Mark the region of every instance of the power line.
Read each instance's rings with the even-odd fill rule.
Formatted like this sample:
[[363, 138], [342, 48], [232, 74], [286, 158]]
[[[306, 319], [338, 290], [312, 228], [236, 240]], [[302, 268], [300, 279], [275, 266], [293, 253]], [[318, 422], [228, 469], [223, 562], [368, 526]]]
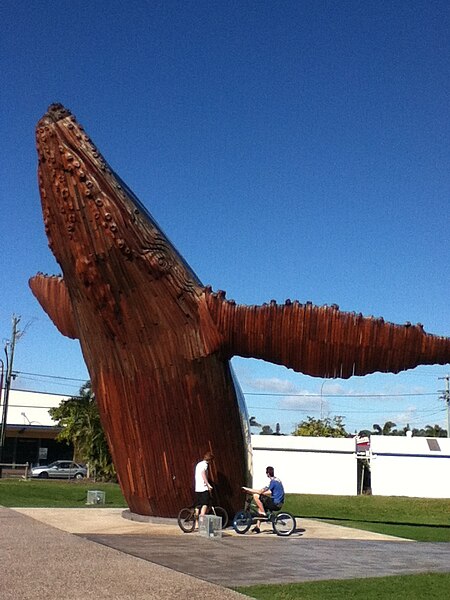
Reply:
[[20, 376], [25, 375], [37, 377], [38, 377], [61, 380], [79, 382], [86, 382], [86, 379], [82, 379], [66, 377], [62, 376], [50, 375], [42, 374], [30, 373], [22, 371], [15, 371], [15, 375]]
[[[79, 389], [80, 385], [79, 383], [61, 382], [56, 381], [50, 382], [47, 380], [31, 377], [21, 377], [20, 380], [21, 383], [29, 382], [33, 382], [35, 384], [44, 384], [47, 386], [59, 386], [60, 389], [64, 388]], [[21, 390], [16, 384], [14, 387], [15, 390]], [[33, 391], [31, 390], [22, 390], [23, 391]], [[45, 393], [50, 393], [52, 392], [46, 391]]]
[[[312, 393], [297, 393], [275, 392], [243, 392], [245, 396], [262, 396], [285, 397], [303, 397], [314, 398], [318, 397], [329, 398], [350, 398], [395, 397], [435, 396], [436, 394], [432, 392], [404, 393], [390, 393], [386, 394], [376, 393], [354, 393], [342, 394], [324, 393], [320, 394]], [[80, 383], [85, 383], [87, 379], [74, 378], [62, 376], [43, 374], [33, 373], [22, 371], [14, 371], [14, 376], [23, 376], [36, 377], [48, 379], [52, 379], [62, 381], [70, 381]], [[38, 381], [32, 379], [30, 381]]]
[[328, 393], [324, 394], [296, 393], [265, 393], [247, 392], [243, 392], [244, 396], [265, 396], [288, 397], [325, 398], [361, 398], [384, 397], [405, 397], [428, 396], [436, 396], [436, 393], [407, 393], [371, 394], [334, 394]]
[[[300, 412], [305, 413], [312, 412], [316, 412], [319, 408], [282, 408], [270, 406], [261, 407], [259, 406], [252, 406], [248, 405], [247, 408], [253, 410], [265, 410], [289, 412]], [[379, 414], [380, 412], [388, 414], [393, 414], [399, 412], [399, 407], [391, 410], [386, 410], [384, 407], [377, 410], [349, 410], [345, 409], [342, 411], [348, 414]], [[422, 414], [426, 417], [427, 413], [430, 416], [441, 412], [445, 412], [446, 409], [439, 409], [437, 412], [435, 408], [431, 409], [416, 409], [415, 407], [414, 412]], [[339, 412], [339, 408], [333, 411], [335, 412]]]
[[19, 408], [38, 409], [49, 409], [56, 408], [53, 406], [35, 405], [31, 405], [19, 404], [9, 403], [9, 407]]

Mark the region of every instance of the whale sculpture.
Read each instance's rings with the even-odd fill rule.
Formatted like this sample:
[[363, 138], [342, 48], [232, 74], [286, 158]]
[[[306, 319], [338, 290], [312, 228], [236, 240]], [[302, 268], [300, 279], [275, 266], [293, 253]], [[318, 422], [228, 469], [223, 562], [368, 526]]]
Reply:
[[45, 227], [50, 246], [62, 270], [63, 277], [38, 275], [29, 280], [32, 291], [62, 334], [79, 340], [124, 496], [132, 512], [144, 515], [173, 516], [192, 499], [193, 465], [210, 449], [216, 457], [212, 475], [218, 484], [221, 502], [231, 513], [242, 504], [240, 486], [251, 483], [251, 450], [247, 415], [242, 397], [228, 362], [233, 355], [264, 359], [312, 376], [346, 378], [378, 371], [395, 373], [421, 364], [450, 363], [450, 339], [426, 334], [421, 325], [396, 325], [359, 314], [341, 312], [336, 305], [319, 307], [288, 300], [282, 306], [273, 301], [263, 306], [244, 306], [226, 300], [224, 291], [215, 293], [208, 287], [204, 287], [136, 197], [107, 164], [75, 118], [61, 105], [53, 104], [37, 125], [37, 148], [39, 159], [39, 183]]

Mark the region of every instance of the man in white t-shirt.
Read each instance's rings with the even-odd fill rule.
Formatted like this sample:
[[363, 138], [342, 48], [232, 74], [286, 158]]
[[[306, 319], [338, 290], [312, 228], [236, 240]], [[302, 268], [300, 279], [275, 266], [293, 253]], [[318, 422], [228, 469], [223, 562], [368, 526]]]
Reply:
[[210, 502], [210, 492], [212, 491], [212, 487], [208, 479], [208, 467], [210, 463], [214, 458], [213, 453], [209, 451], [205, 453], [203, 460], [198, 463], [195, 468], [195, 506], [201, 506], [200, 515], [205, 515], [208, 509]]

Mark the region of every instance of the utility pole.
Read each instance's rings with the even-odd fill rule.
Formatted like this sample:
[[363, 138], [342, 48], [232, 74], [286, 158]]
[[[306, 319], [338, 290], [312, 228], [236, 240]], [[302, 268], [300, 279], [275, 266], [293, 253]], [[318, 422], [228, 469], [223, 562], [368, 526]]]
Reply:
[[446, 376], [438, 378], [438, 379], [443, 380], [445, 380], [446, 384], [446, 389], [442, 391], [442, 395], [438, 398], [443, 399], [444, 399], [447, 405], [447, 437], [450, 438], [450, 375], [446, 375]]
[[12, 323], [12, 331], [11, 340], [6, 343], [4, 350], [6, 358], [6, 364], [5, 383], [3, 399], [2, 421], [0, 431], [0, 479], [2, 476], [2, 463], [5, 443], [7, 423], [7, 414], [8, 410], [9, 394], [11, 386], [11, 382], [14, 378], [12, 371], [16, 341], [20, 338], [20, 333], [18, 330], [18, 325], [20, 321], [20, 317], [13, 316]]

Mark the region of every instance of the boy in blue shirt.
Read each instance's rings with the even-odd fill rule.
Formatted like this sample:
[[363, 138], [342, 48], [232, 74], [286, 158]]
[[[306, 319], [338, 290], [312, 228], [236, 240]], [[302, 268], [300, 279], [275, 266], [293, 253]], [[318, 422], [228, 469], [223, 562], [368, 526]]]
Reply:
[[[274, 469], [271, 465], [266, 468], [266, 474], [270, 479], [269, 485], [259, 490], [255, 490], [248, 488], [242, 488], [245, 490], [253, 494], [253, 498], [258, 509], [258, 513], [262, 516], [266, 516], [266, 510], [275, 511], [280, 510], [284, 502], [284, 488], [282, 483], [274, 474]], [[260, 521], [257, 521], [256, 526], [251, 530], [255, 533], [260, 533]]]

